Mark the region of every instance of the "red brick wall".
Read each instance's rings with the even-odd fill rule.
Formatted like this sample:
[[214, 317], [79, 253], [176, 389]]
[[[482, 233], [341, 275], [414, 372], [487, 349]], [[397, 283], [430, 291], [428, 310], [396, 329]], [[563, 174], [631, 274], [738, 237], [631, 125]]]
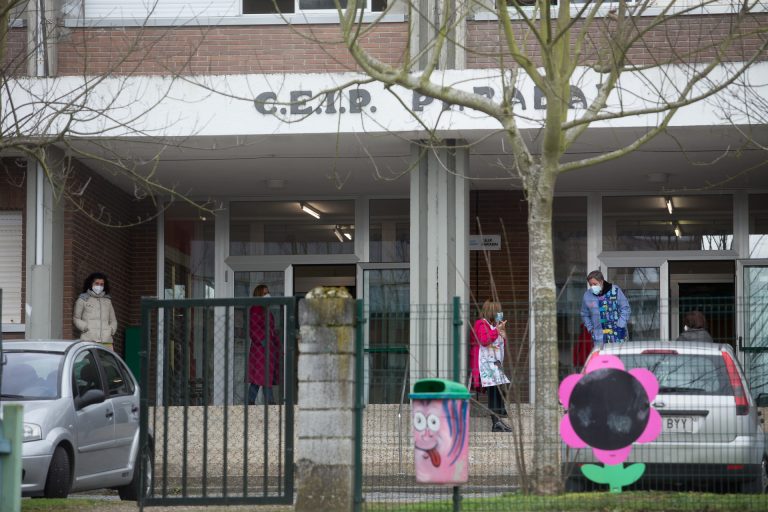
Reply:
[[[477, 190], [470, 193], [470, 234], [501, 235], [502, 250], [496, 251], [470, 251], [470, 288], [473, 310], [470, 315], [473, 322], [477, 317], [479, 309], [485, 300], [494, 298], [493, 288], [495, 285], [496, 295], [503, 306], [507, 322], [507, 330], [509, 351], [505, 359], [506, 372], [514, 382], [513, 390], [523, 402], [528, 400], [529, 355], [528, 320], [528, 275], [529, 271], [527, 213], [527, 202], [520, 191], [495, 191]], [[490, 263], [485, 260], [488, 255]]]
[[[730, 15], [708, 15], [704, 16], [681, 16], [673, 18], [659, 27], [649, 31], [633, 48], [628, 55], [629, 63], [636, 65], [644, 65], [676, 60], [676, 56], [699, 60], [712, 59], [717, 44], [734, 29], [734, 17]], [[506, 46], [504, 36], [500, 34], [498, 21], [470, 21], [467, 28], [467, 68], [499, 68], [500, 56], [504, 55], [506, 63], [510, 63], [508, 51], [502, 51]], [[612, 23], [610, 18], [597, 19], [593, 37], [586, 39], [583, 62], [595, 62], [596, 46], [604, 48], [600, 35], [608, 30], [606, 23]], [[763, 41], [765, 34], [745, 37], [743, 43], [735, 44], [727, 53], [727, 59], [738, 61], [753, 53]], [[536, 65], [540, 65], [540, 51], [532, 37], [523, 38], [528, 32], [520, 25], [518, 42], [527, 52]], [[740, 32], [749, 33], [768, 23], [768, 13], [750, 16], [739, 28]], [[645, 29], [653, 21], [654, 17], [639, 17], [637, 21], [638, 28]], [[582, 23], [574, 23], [574, 35], [582, 28]], [[763, 59], [768, 59], [768, 55], [764, 55]]]
[[[22, 210], [22, 225], [26, 226], [26, 170], [22, 160], [14, 159], [1, 159], [0, 164], [0, 210]], [[26, 232], [22, 228], [22, 264], [19, 270], [21, 275], [21, 301], [20, 305], [22, 322], [25, 322], [24, 304], [26, 300], [26, 264]], [[23, 339], [25, 333], [3, 333], [4, 339]]]
[[[340, 37], [339, 26], [334, 24], [320, 25], [267, 25], [210, 27], [105, 28], [71, 30], [69, 36], [59, 44], [59, 74], [64, 75], [84, 73], [149, 74], [230, 74], [304, 72], [336, 72], [351, 71], [356, 68], [346, 48], [339, 43]], [[389, 63], [401, 62], [408, 31], [407, 23], [383, 23], [362, 37], [363, 44], [377, 58]]]
[[8, 33], [6, 52], [3, 59], [2, 66], [2, 74], [5, 76], [12, 76], [27, 75], [27, 70], [26, 52], [27, 46], [27, 33], [26, 28], [12, 28]]
[[64, 338], [73, 338], [79, 335], [72, 322], [73, 304], [81, 292], [84, 280], [90, 273], [98, 271], [108, 275], [113, 303], [119, 326], [115, 339], [115, 350], [122, 355], [125, 326], [137, 325], [139, 316], [139, 296], [144, 295], [155, 295], [156, 260], [155, 255], [156, 222], [152, 220], [134, 227], [117, 227], [134, 221], [140, 216], [144, 217], [147, 212], [146, 202], [136, 202], [133, 197], [87, 169], [80, 167], [76, 178], [81, 183], [91, 180], [82, 197], [82, 202], [75, 203], [71, 200], [65, 205], [64, 243]]

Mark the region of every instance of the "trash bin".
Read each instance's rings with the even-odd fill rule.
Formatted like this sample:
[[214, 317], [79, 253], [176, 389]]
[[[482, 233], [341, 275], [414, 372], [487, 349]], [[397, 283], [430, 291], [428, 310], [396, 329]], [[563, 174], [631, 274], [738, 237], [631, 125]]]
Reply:
[[423, 379], [416, 382], [410, 395], [412, 412], [412, 432], [414, 445], [415, 469], [416, 481], [422, 483], [460, 484], [468, 481], [469, 391], [459, 383], [442, 379]]

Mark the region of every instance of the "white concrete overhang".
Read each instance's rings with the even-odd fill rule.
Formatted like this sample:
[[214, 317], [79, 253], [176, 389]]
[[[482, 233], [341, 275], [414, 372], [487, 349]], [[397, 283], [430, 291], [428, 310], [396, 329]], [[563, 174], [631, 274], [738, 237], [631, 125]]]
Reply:
[[[478, 112], [447, 107], [403, 90], [394, 91], [375, 83], [354, 84], [333, 95], [329, 90], [361, 77], [348, 74], [321, 75], [258, 75], [193, 77], [185, 80], [159, 77], [108, 78], [91, 82], [75, 77], [17, 82], [13, 88], [12, 100], [19, 113], [46, 119], [54, 107], [72, 113], [78, 137], [69, 144], [102, 155], [117, 153], [147, 171], [153, 169], [158, 179], [196, 197], [407, 195], [409, 184], [403, 177], [413, 167], [411, 141], [425, 139], [430, 133], [465, 142], [469, 145], [472, 186], [477, 189], [519, 189], [508, 139], [496, 121]], [[749, 117], [754, 99], [768, 103], [768, 63], [754, 64], [746, 81], [753, 96], [745, 99], [743, 84], [695, 106], [682, 108], [666, 132], [628, 156], [560, 176], [556, 193], [680, 191], [768, 190], [767, 156], [768, 134], [766, 114]], [[659, 116], [653, 113], [594, 123], [570, 149], [569, 158], [580, 159], [625, 146], [659, 122]], [[632, 75], [622, 81], [621, 94], [612, 100], [615, 109], [647, 108], [660, 90], [671, 98], [690, 69], [670, 68], [662, 75]], [[517, 83], [521, 101], [518, 123], [533, 152], [537, 153], [541, 111], [534, 86], [524, 79]], [[499, 94], [498, 77], [488, 70], [447, 71], [441, 79], [476, 94]], [[600, 76], [583, 69], [576, 84], [587, 104], [594, 96]], [[93, 158], [82, 161], [129, 191], [131, 183], [109, 172], [109, 166]], [[268, 188], [269, 179], [284, 180], [281, 188]], [[663, 183], [648, 176], [660, 173], [669, 175]], [[86, 116], [78, 106], [87, 103], [92, 115]], [[747, 142], [746, 133], [758, 144]]]

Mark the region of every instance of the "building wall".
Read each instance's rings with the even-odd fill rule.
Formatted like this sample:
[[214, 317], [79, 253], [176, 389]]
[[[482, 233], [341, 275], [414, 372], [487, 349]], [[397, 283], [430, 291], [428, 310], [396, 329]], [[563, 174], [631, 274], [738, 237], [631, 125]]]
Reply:
[[[666, 61], [691, 60], [713, 59], [718, 44], [734, 30], [732, 15], [710, 15], [699, 16], [689, 15], [676, 17], [657, 28], [648, 31], [639, 43], [634, 45], [628, 56], [629, 63], [636, 65], [648, 65]], [[505, 40], [497, 21], [469, 21], [467, 28], [467, 68], [499, 68], [501, 54], [509, 61]], [[725, 55], [725, 59], [737, 61], [748, 58], [763, 42], [764, 34], [757, 33], [744, 38], [743, 42], [736, 43]], [[605, 23], [613, 23], [611, 18], [597, 19], [593, 38], [587, 38], [584, 47], [584, 63], [594, 62], [596, 56], [595, 45], [605, 48], [601, 34], [609, 30]], [[517, 42], [524, 47], [536, 65], [540, 64], [539, 45], [530, 37], [526, 37], [525, 29], [517, 31], [520, 36]], [[748, 33], [768, 23], [768, 14], [752, 15], [739, 29], [743, 33]], [[654, 17], [638, 17], [637, 22], [638, 30], [646, 30]], [[576, 34], [583, 27], [583, 22], [576, 22], [572, 33]]]
[[473, 323], [478, 316], [478, 310], [485, 300], [497, 297], [502, 304], [507, 321], [508, 351], [505, 357], [505, 371], [513, 379], [513, 392], [520, 393], [519, 398], [523, 401], [528, 401], [529, 351], [528, 325], [529, 271], [527, 212], [527, 203], [522, 193], [517, 191], [474, 190], [470, 194], [470, 234], [500, 235], [502, 249], [497, 251], [470, 251], [470, 283], [471, 305], [470, 318]]
[[[1, 159], [0, 164], [0, 210], [22, 210], [22, 225], [26, 225], [26, 170], [18, 159]], [[22, 229], [22, 264], [19, 270], [21, 274], [21, 301], [20, 305], [22, 322], [25, 321], [24, 303], [26, 302], [26, 268], [23, 263], [26, 259], [26, 232]], [[19, 333], [3, 333], [3, 339], [24, 339], [24, 332]]]
[[[356, 67], [346, 48], [338, 42], [340, 38], [339, 26], [334, 24], [319, 25], [262, 25], [240, 26], [113, 28], [71, 29], [68, 36], [59, 43], [59, 75], [69, 75], [82, 73], [99, 74], [108, 72], [119, 74], [161, 75], [173, 73], [210, 75], [296, 72], [338, 72], [353, 71]], [[379, 59], [390, 64], [398, 63], [402, 58], [408, 31], [407, 23], [382, 23], [362, 38], [366, 47]]]
[[26, 75], [27, 71], [26, 52], [27, 44], [26, 40], [27, 36], [27, 32], [26, 28], [11, 28], [8, 33], [7, 40], [7, 46], [5, 49], [5, 53], [2, 64], [2, 74], [5, 76], [11, 76]]
[[87, 169], [81, 167], [78, 171], [78, 179], [82, 184], [91, 179], [82, 197], [77, 203], [70, 201], [65, 205], [64, 236], [64, 338], [75, 338], [80, 336], [72, 321], [74, 303], [81, 292], [84, 280], [92, 272], [104, 272], [109, 278], [113, 304], [119, 326], [115, 338], [115, 350], [122, 355], [125, 326], [138, 325], [141, 295], [156, 295], [156, 221], [152, 219], [136, 226], [122, 227], [148, 215], [151, 210], [147, 202], [136, 202], [133, 197]]

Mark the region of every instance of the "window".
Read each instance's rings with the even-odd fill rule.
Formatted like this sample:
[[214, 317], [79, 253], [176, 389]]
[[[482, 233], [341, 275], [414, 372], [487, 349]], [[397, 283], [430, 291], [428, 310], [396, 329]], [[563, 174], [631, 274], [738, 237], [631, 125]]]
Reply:
[[695, 196], [645, 196], [603, 197], [603, 249], [607, 251], [664, 251], [677, 250], [714, 251], [731, 250], [733, 242], [733, 201], [731, 195], [699, 195]]
[[637, 341], [652, 340], [658, 340], [660, 335], [660, 271], [658, 267], [625, 267], [621, 268], [609, 268], [607, 278], [609, 282], [616, 284], [622, 289], [631, 306], [631, 313], [628, 328], [629, 339]]
[[354, 253], [354, 200], [323, 200], [316, 201], [246, 202], [233, 202], [230, 206], [230, 256], [297, 255], [334, 255]]
[[165, 213], [164, 237], [165, 241], [164, 256], [165, 299], [201, 298], [213, 298], [215, 282], [214, 275], [214, 219], [207, 218], [195, 207], [183, 204], [173, 204]]
[[[243, 14], [291, 14], [302, 11], [336, 11], [337, 5], [334, 0], [243, 0]], [[387, 0], [358, 0], [359, 8], [369, 10], [375, 12], [380, 12], [385, 10], [387, 6]], [[348, 0], [339, 0], [340, 7], [345, 8], [348, 4]]]
[[101, 378], [97, 363], [93, 355], [90, 351], [84, 351], [77, 355], [73, 367], [73, 394], [83, 397], [86, 392], [93, 389], [103, 389]]
[[133, 385], [131, 380], [126, 376], [121, 364], [117, 360], [115, 356], [103, 350], [99, 350], [97, 353], [105, 373], [107, 385], [107, 396], [113, 396], [128, 395], [133, 393]]
[[21, 294], [22, 256], [22, 211], [0, 211], [0, 264], [0, 288], [2, 292], [2, 324], [21, 324], [22, 300]]
[[387, 200], [370, 200], [369, 246], [370, 252], [370, 262], [410, 262], [410, 199], [389, 199]]
[[768, 258], [768, 194], [750, 194], [748, 199], [749, 219], [749, 258]]

